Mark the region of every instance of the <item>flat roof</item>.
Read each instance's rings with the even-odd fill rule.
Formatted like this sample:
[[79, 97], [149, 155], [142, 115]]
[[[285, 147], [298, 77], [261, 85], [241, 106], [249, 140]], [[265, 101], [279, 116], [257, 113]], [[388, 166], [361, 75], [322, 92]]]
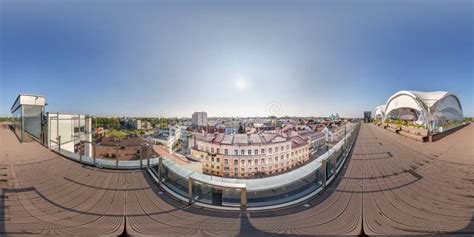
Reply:
[[[11, 111], [12, 113], [16, 111], [21, 105], [37, 105], [35, 104], [27, 103], [23, 102], [23, 104], [20, 100], [20, 98], [25, 97], [29, 97], [41, 98], [45, 99], [45, 96], [32, 94], [24, 93], [20, 93], [15, 100], [12, 106], [11, 107]], [[43, 101], [43, 103], [39, 105], [42, 106], [46, 105], [45, 104], [45, 101]]]

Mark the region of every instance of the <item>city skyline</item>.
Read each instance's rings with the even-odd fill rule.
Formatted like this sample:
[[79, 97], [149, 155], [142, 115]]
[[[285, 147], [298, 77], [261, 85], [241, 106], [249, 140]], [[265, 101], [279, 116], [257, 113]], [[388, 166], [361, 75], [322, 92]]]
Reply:
[[472, 1], [452, 1], [410, 2], [390, 1], [381, 3], [374, 1], [336, 3], [328, 1], [279, 1], [270, 5], [269, 1], [246, 1], [221, 3], [212, 1], [191, 2], [147, 1], [133, 5], [127, 0], [101, 5], [94, 3], [64, 3], [53, 1], [46, 3], [1, 1], [1, 19], [0, 116], [9, 116], [11, 104], [19, 93], [31, 93], [43, 95], [47, 98], [48, 110], [91, 114], [99, 116], [174, 117], [190, 117], [193, 112], [206, 111], [210, 117], [299, 116], [327, 116], [335, 112], [344, 117], [362, 117], [362, 112], [385, 102], [387, 97], [400, 90], [436, 91], [440, 90], [453, 92], [461, 98], [464, 116], [474, 116], [473, 82], [474, 74]]

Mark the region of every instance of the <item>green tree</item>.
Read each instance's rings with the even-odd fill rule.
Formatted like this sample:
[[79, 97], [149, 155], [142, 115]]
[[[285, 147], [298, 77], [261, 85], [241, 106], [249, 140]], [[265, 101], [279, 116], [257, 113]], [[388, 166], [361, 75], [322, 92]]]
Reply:
[[242, 134], [245, 133], [245, 130], [241, 122], [239, 125], [238, 133]]

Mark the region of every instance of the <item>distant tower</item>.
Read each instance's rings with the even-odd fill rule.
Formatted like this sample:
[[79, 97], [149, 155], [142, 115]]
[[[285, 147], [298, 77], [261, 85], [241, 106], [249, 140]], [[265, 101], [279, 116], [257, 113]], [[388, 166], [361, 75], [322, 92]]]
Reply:
[[192, 125], [198, 127], [206, 126], [208, 125], [207, 112], [194, 112], [192, 116]]

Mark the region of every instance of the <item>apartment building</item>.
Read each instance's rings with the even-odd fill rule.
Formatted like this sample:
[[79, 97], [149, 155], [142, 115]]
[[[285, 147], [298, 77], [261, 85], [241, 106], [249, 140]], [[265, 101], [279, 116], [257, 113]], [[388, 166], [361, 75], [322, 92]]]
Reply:
[[227, 177], [247, 177], [268, 175], [283, 172], [303, 163], [309, 159], [310, 145], [306, 139], [300, 136], [291, 136], [274, 133], [246, 134], [230, 134], [216, 133], [212, 134], [200, 133], [194, 133], [190, 146], [191, 156], [201, 161], [204, 173]]
[[207, 112], [194, 112], [192, 116], [192, 125], [198, 127], [207, 126], [208, 124]]

